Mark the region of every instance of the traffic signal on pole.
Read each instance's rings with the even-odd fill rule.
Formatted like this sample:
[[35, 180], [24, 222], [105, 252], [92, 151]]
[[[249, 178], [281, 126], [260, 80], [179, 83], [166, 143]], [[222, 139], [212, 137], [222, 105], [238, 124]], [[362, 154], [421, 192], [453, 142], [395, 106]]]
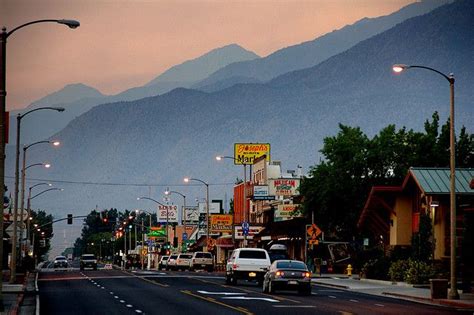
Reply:
[[68, 214], [67, 217], [67, 224], [73, 224], [73, 216], [72, 214]]
[[176, 248], [178, 247], [178, 237], [174, 237], [173, 240], [173, 247]]

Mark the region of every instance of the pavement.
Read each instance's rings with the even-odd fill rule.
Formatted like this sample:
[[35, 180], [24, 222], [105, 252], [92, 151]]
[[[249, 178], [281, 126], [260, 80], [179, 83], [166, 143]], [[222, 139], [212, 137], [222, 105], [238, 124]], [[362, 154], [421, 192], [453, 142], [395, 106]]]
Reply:
[[460, 300], [440, 299], [431, 299], [431, 290], [429, 285], [419, 286], [421, 285], [412, 285], [402, 282], [396, 282], [368, 279], [361, 279], [357, 276], [349, 277], [346, 275], [314, 275], [311, 283], [327, 286], [368, 294], [388, 297], [412, 301], [426, 304], [447, 306], [459, 309], [474, 310], [474, 293], [463, 293], [459, 289]]
[[[474, 293], [465, 293], [459, 292], [460, 296], [460, 300], [438, 299], [432, 299], [430, 286], [421, 286], [411, 285], [401, 282], [395, 282], [367, 279], [361, 279], [357, 276], [349, 277], [347, 275], [331, 274], [313, 275], [312, 283], [356, 292], [405, 300], [434, 305], [439, 305], [451, 307], [458, 309], [470, 310], [474, 310]], [[11, 285], [8, 281], [9, 272], [4, 270], [3, 277], [3, 296], [4, 310], [1, 314], [17, 315], [15, 314], [30, 315], [36, 313], [36, 273], [31, 273], [24, 275], [19, 273], [17, 283]]]

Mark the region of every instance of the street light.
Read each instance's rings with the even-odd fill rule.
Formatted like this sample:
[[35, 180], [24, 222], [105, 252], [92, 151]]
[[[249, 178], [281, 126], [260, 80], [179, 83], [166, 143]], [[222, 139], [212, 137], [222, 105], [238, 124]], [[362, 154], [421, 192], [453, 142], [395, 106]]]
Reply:
[[399, 73], [412, 68], [419, 68], [428, 70], [436, 73], [442, 76], [449, 82], [450, 88], [450, 262], [451, 284], [449, 295], [449, 299], [459, 299], [459, 295], [457, 289], [456, 262], [456, 224], [455, 177], [455, 146], [454, 113], [454, 87], [455, 79], [453, 74], [451, 73], [447, 75], [435, 69], [425, 66], [415, 65], [395, 64], [392, 68], [395, 73]]
[[[48, 163], [38, 163], [32, 164], [28, 166], [25, 166], [25, 159], [23, 160], [22, 177], [22, 184], [21, 201], [21, 205], [20, 218], [21, 222], [23, 222], [24, 210], [24, 194], [25, 178], [26, 170], [31, 167], [38, 166], [42, 166], [46, 168], [50, 168], [52, 166]], [[22, 258], [23, 251], [22, 247], [23, 239], [23, 224], [20, 224], [20, 255]], [[14, 228], [15, 230], [16, 228], [15, 227], [17, 220], [15, 220], [13, 224]], [[16, 248], [16, 237], [13, 241]], [[28, 218], [31, 216], [30, 215], [29, 210], [28, 212]], [[27, 218], [27, 225], [29, 221]], [[20, 259], [20, 263], [21, 265], [21, 261]]]
[[[49, 183], [39, 183], [29, 187], [28, 197], [27, 200], [27, 204], [28, 218], [32, 217], [31, 216], [31, 206], [30, 208], [31, 202], [31, 192], [33, 188], [44, 185], [48, 185], [50, 187], [53, 185]], [[27, 224], [27, 238], [29, 241], [30, 237], [30, 219], [28, 219]]]
[[[0, 36], [0, 144], [0, 195], [3, 196], [4, 192], [5, 159], [5, 121], [6, 99], [6, 54], [7, 38], [16, 31], [22, 28], [33, 24], [51, 22], [62, 24], [74, 29], [80, 26], [79, 22], [75, 20], [57, 19], [42, 19], [29, 22], [21, 25], [8, 32], [7, 31], [6, 27], [3, 27]], [[16, 279], [16, 256], [14, 256], [12, 258], [12, 268], [10, 280], [10, 283], [14, 283]], [[0, 311], [3, 311], [3, 298], [1, 293], [2, 285], [0, 281]], [[0, 216], [0, 235], [3, 235], [3, 216]], [[0, 257], [3, 257], [3, 242], [0, 243]], [[3, 270], [3, 263], [0, 259], [0, 270]], [[16, 165], [16, 171], [18, 172], [18, 165]], [[18, 174], [16, 176], [16, 180], [18, 183]], [[17, 212], [17, 205], [14, 206]], [[17, 200], [17, 196], [14, 198]], [[16, 248], [15, 250], [15, 255], [16, 255]], [[18, 192], [16, 191], [16, 196]]]
[[166, 241], [168, 244], [169, 240], [168, 234], [169, 216], [169, 211], [168, 206], [167, 206], [160, 202], [152, 198], [146, 197], [138, 197], [137, 200], [149, 200], [154, 202], [166, 208]]
[[205, 185], [206, 187], [206, 215], [207, 219], [206, 220], [207, 224], [206, 235], [206, 245], [204, 249], [205, 253], [206, 252], [208, 251], [209, 237], [209, 220], [210, 222], [209, 213], [209, 184], [204, 181], [200, 179], [194, 178], [189, 178], [187, 177], [183, 179], [185, 183], [189, 183], [191, 181], [196, 181], [201, 183]]
[[170, 195], [173, 193], [180, 195], [182, 198], [183, 196], [183, 205], [182, 212], [181, 214], [184, 227], [184, 232], [187, 233], [186, 214], [186, 196], [180, 192], [169, 190], [169, 188], [167, 188], [166, 192], [165, 190], [165, 195]]

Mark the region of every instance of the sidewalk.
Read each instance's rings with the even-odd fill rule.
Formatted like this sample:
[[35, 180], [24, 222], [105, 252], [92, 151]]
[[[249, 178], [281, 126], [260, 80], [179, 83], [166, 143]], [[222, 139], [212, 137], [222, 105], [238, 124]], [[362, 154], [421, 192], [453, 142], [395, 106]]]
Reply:
[[9, 270], [4, 270], [3, 274], [2, 291], [4, 310], [1, 314], [7, 314], [11, 315], [22, 314], [35, 314], [36, 303], [35, 290], [35, 274], [33, 273], [28, 274], [28, 276], [25, 280], [25, 274], [17, 274], [16, 283], [12, 284], [9, 283], [10, 274]]
[[428, 304], [450, 306], [456, 308], [474, 310], [474, 293], [460, 293], [460, 300], [438, 299], [431, 299], [431, 292], [429, 286], [423, 287], [419, 287], [400, 282], [395, 282], [367, 279], [361, 279], [357, 276], [350, 278], [346, 275], [325, 275], [319, 276], [317, 275], [312, 278], [312, 283], [329, 286], [352, 291], [374, 295], [389, 297], [413, 301]]

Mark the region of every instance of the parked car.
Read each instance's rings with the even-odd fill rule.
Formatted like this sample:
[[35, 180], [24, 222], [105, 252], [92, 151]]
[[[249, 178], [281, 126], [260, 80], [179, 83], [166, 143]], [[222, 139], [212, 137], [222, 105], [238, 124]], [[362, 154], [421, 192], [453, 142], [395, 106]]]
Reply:
[[56, 256], [53, 264], [54, 268], [67, 268], [68, 266], [68, 262], [66, 257], [64, 256]]
[[190, 264], [192, 256], [192, 254], [180, 253], [182, 254], [179, 254], [176, 260], [176, 269], [178, 270], [180, 269], [184, 271], [185, 269], [189, 269]]
[[202, 268], [210, 272], [213, 272], [214, 268], [214, 263], [213, 256], [211, 253], [207, 252], [194, 252], [192, 256], [190, 264], [190, 271], [191, 271]]
[[86, 268], [92, 268], [93, 270], [97, 270], [97, 262], [96, 258], [94, 254], [82, 254], [80, 260], [80, 270], [84, 270]]
[[275, 293], [276, 290], [297, 290], [300, 294], [309, 295], [311, 294], [311, 275], [305, 263], [295, 260], [277, 260], [271, 264], [269, 271], [265, 274], [262, 289], [264, 293]]
[[172, 254], [171, 256], [170, 254], [168, 261], [167, 260], [166, 270], [176, 270], [176, 259], [178, 258], [178, 254]]
[[161, 270], [166, 269], [167, 265], [167, 262], [170, 256], [166, 255], [162, 255], [164, 256], [161, 256], [158, 264], [158, 269]]
[[238, 248], [233, 251], [228, 260], [226, 266], [226, 283], [235, 285], [239, 279], [242, 279], [250, 281], [257, 281], [257, 283], [261, 285], [265, 274], [268, 270], [271, 264], [269, 254], [265, 249], [257, 248]]
[[268, 252], [272, 263], [276, 260], [281, 260], [288, 259], [290, 258], [287, 251], [287, 246], [282, 244], [274, 244], [269, 248]]

